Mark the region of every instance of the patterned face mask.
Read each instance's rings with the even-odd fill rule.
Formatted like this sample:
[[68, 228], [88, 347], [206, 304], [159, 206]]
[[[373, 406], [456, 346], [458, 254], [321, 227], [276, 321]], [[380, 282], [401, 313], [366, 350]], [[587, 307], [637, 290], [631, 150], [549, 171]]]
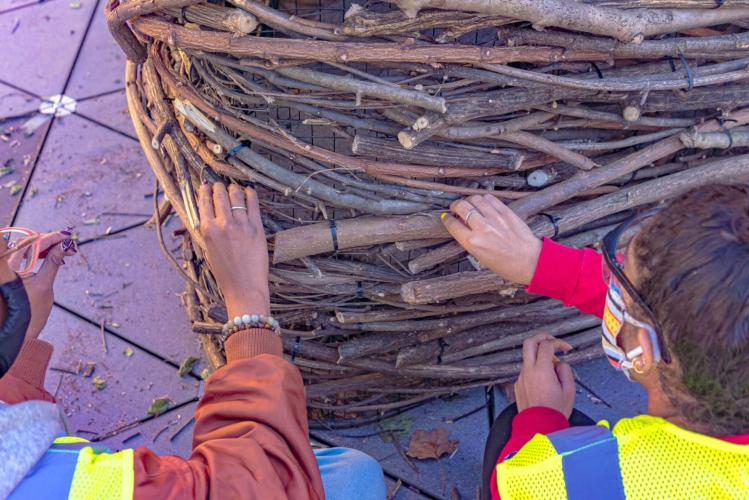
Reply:
[[[630, 218], [603, 238], [603, 276], [608, 288], [602, 323], [602, 343], [604, 351], [613, 367], [622, 371], [630, 380], [634, 360], [643, 353], [641, 345], [627, 353], [620, 347], [617, 341], [625, 323], [644, 329], [648, 333], [653, 348], [654, 362], [670, 363], [670, 357], [665, 351], [658, 332], [657, 321], [652, 311], [639, 294], [633, 284], [627, 277], [624, 271], [624, 255], [616, 250], [620, 248], [626, 249], [637, 229], [655, 214], [655, 211]], [[624, 292], [639, 306], [638, 310], [647, 316], [647, 321], [640, 321], [629, 314], [624, 298]]]
[[633, 360], [642, 354], [642, 347], [639, 346], [626, 353], [618, 344], [617, 339], [622, 330], [625, 323], [644, 329], [648, 332], [654, 351], [654, 362], [661, 362], [661, 357], [658, 338], [653, 327], [634, 318], [627, 312], [620, 287], [615, 278], [609, 274], [610, 278], [602, 324], [602, 346], [607, 357], [612, 366], [621, 371], [631, 380], [631, 371], [633, 367]]

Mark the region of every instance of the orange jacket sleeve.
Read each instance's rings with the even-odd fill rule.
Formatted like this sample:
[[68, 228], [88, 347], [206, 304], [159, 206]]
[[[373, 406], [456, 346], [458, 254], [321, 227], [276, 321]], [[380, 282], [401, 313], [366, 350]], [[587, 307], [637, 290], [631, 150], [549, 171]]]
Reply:
[[52, 345], [47, 342], [36, 339], [25, 340], [19, 353], [10, 369], [0, 380], [0, 401], [10, 404], [14, 404], [30, 400], [40, 400], [55, 402], [55, 398], [44, 389], [45, 375], [53, 350]]
[[309, 442], [304, 389], [301, 376], [295, 367], [283, 359], [280, 339], [267, 331], [251, 329], [233, 334], [226, 344], [227, 364], [208, 379], [205, 393], [196, 410], [192, 452], [188, 459], [172, 456], [159, 456], [144, 448], [135, 449], [135, 498], [163, 498], [300, 499], [324, 499], [319, 470]]

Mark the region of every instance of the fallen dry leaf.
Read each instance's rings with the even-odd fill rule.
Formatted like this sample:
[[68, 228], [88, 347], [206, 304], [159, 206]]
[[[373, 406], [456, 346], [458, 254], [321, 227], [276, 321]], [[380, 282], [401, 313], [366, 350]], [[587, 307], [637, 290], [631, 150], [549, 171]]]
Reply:
[[412, 436], [406, 454], [410, 457], [423, 460], [428, 459], [437, 459], [446, 454], [452, 453], [458, 448], [459, 441], [453, 441], [449, 440], [448, 430], [440, 427], [431, 431], [419, 430], [415, 431]]
[[166, 397], [158, 398], [153, 400], [147, 411], [148, 415], [153, 416], [157, 416], [162, 414], [170, 408], [174, 403], [170, 398]]
[[92, 380], [92, 384], [94, 385], [96, 389], [100, 391], [104, 389], [105, 388], [107, 384], [106, 380], [99, 376], [95, 376]]

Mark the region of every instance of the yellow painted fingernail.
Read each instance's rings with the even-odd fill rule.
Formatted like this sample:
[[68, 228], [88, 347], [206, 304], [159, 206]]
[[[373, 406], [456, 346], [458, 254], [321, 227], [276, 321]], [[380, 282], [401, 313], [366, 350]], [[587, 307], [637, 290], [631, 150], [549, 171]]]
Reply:
[[446, 218], [447, 214], [447, 212], [443, 212], [440, 216], [440, 218], [444, 220]]

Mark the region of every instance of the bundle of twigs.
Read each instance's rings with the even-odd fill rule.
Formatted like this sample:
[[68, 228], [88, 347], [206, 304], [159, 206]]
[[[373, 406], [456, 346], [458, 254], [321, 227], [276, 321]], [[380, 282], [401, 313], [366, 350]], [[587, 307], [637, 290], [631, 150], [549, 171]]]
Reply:
[[106, 10], [111, 31], [128, 56], [127, 91], [130, 110], [142, 147], [166, 196], [155, 215], [157, 226], [172, 209], [184, 223], [188, 237], [181, 271], [188, 282], [188, 311], [214, 368], [224, 362], [214, 338], [226, 316], [220, 293], [202, 257], [194, 190], [202, 179], [251, 183], [260, 191], [264, 221], [274, 255], [271, 276], [274, 315], [283, 323], [286, 351], [305, 376], [310, 407], [349, 414], [397, 409], [461, 389], [511, 380], [519, 371], [521, 340], [543, 329], [576, 345], [572, 363], [599, 355], [597, 320], [527, 294], [516, 284], [503, 282], [470, 258], [447, 235], [436, 215], [457, 198], [483, 192], [499, 197], [531, 224], [536, 233], [578, 246], [591, 245], [627, 214], [702, 184], [745, 180], [749, 175], [749, 85], [749, 0], [672, 0], [548, 0], [397, 0], [393, 3], [262, 4], [254, 0], [220, 0], [217, 4], [192, 0], [112, 0]]

